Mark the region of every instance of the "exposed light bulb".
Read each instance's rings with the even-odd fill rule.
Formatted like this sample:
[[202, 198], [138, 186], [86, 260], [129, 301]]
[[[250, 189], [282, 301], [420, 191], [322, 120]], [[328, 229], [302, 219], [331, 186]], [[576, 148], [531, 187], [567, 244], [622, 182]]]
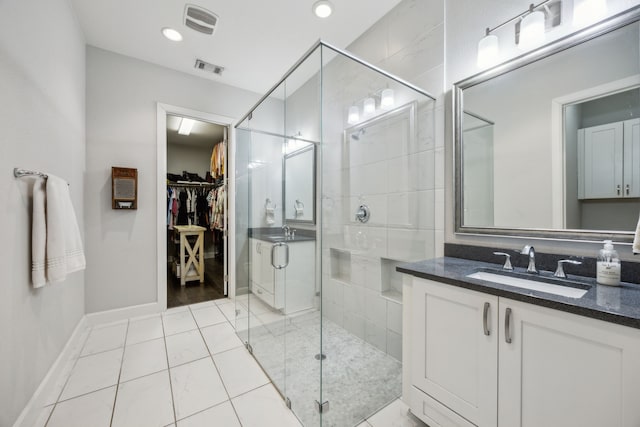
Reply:
[[601, 19], [607, 15], [607, 0], [575, 0], [573, 12], [573, 21], [572, 23], [574, 27], [584, 27], [599, 21]]
[[348, 113], [348, 118], [347, 122], [350, 124], [354, 124], [358, 122], [360, 118], [359, 114], [359, 110], [357, 106], [354, 105], [349, 108]]
[[375, 112], [375, 99], [371, 97], [364, 99], [363, 112], [365, 116], [374, 114]]
[[325, 18], [329, 17], [332, 13], [332, 5], [329, 1], [323, 0], [319, 1], [317, 1], [313, 6], [313, 10], [316, 16], [320, 18]]
[[497, 36], [488, 34], [487, 30], [487, 35], [478, 42], [477, 63], [478, 67], [482, 69], [490, 67], [497, 64], [499, 55], [499, 41]]
[[176, 30], [172, 28], [166, 27], [162, 29], [162, 34], [168, 39], [172, 41], [182, 41], [183, 39], [182, 35]]
[[533, 11], [523, 18], [520, 24], [520, 34], [518, 47], [523, 50], [528, 50], [541, 44], [545, 38], [545, 17], [543, 11]]
[[391, 89], [384, 89], [381, 93], [381, 101], [380, 106], [383, 110], [387, 110], [392, 109], [395, 103], [394, 96], [394, 91]]

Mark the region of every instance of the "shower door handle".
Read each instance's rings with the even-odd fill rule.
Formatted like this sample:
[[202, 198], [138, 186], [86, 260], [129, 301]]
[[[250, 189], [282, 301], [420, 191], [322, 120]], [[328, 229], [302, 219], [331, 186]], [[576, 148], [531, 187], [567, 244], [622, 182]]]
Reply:
[[[276, 269], [283, 269], [287, 267], [289, 263], [289, 247], [286, 243], [280, 242], [273, 244], [271, 248], [271, 265]], [[277, 247], [284, 247], [285, 249], [285, 263], [283, 264], [275, 264], [275, 252]]]

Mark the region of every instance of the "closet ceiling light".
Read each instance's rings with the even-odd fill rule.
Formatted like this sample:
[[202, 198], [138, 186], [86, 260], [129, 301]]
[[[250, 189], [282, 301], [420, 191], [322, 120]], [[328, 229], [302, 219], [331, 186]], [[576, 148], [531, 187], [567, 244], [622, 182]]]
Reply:
[[604, 17], [607, 13], [607, 0], [577, 0], [574, 2], [573, 17], [573, 27], [583, 27], [595, 23]]
[[184, 135], [189, 135], [195, 122], [193, 119], [186, 118], [182, 118], [181, 121], [178, 131], [179, 134]]
[[384, 89], [381, 93], [381, 103], [380, 107], [384, 110], [388, 110], [392, 108], [393, 107], [395, 103], [394, 96], [394, 91], [391, 89]]
[[176, 30], [172, 28], [166, 27], [162, 29], [162, 34], [168, 39], [172, 41], [182, 41], [183, 38], [181, 34]]
[[314, 3], [313, 7], [313, 11], [317, 17], [321, 18], [325, 18], [329, 17], [332, 13], [332, 5], [329, 1], [323, 0], [321, 0]]
[[347, 122], [350, 124], [354, 124], [358, 122], [360, 118], [359, 115], [359, 110], [357, 106], [351, 106], [349, 109], [348, 114], [348, 118]]

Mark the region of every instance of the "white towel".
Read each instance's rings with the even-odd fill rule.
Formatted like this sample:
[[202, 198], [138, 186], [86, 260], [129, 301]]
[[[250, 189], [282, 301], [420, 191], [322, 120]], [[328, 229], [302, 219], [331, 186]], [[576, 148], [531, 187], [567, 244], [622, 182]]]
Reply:
[[34, 183], [33, 192], [33, 206], [32, 229], [32, 281], [35, 288], [43, 287], [46, 283], [45, 266], [46, 242], [46, 220], [45, 205], [46, 201], [45, 192], [46, 191], [44, 178], [37, 178]]
[[46, 267], [48, 280], [53, 283], [65, 280], [67, 274], [84, 269], [86, 265], [80, 233], [70, 196], [68, 184], [64, 180], [49, 174], [47, 180], [46, 192], [47, 206], [46, 210], [47, 220], [47, 242]]
[[34, 206], [32, 232], [32, 278], [34, 287], [42, 287], [47, 281], [53, 283], [65, 280], [67, 275], [85, 268], [85, 259], [78, 224], [71, 200], [67, 183], [58, 177], [49, 174], [46, 183], [46, 209], [45, 205], [45, 196], [42, 190], [42, 180], [38, 179], [34, 188]]
[[640, 254], [640, 218], [639, 220], [636, 229], [633, 243], [632, 248], [634, 256], [635, 255]]

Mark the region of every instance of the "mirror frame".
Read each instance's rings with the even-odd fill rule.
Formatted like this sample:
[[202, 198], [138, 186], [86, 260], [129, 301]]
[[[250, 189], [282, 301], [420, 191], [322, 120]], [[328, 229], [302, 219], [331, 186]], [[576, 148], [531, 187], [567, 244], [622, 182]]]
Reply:
[[569, 229], [517, 228], [467, 226], [462, 224], [462, 209], [464, 201], [464, 196], [462, 190], [462, 142], [463, 90], [520, 68], [620, 28], [624, 26], [640, 20], [640, 4], [577, 32], [570, 34], [534, 50], [455, 83], [453, 87], [454, 162], [454, 169], [455, 233], [482, 235], [530, 237], [558, 240], [600, 241], [607, 239], [620, 243], [632, 243], [634, 231], [579, 230]]
[[[283, 224], [293, 223], [294, 224], [316, 224], [316, 210], [315, 206], [316, 202], [316, 170], [317, 159], [315, 142], [313, 144], [287, 154], [283, 156], [283, 166], [282, 170], [283, 176], [282, 193], [283, 207], [282, 211], [283, 219]], [[311, 198], [313, 205], [311, 210], [312, 214], [312, 219], [308, 220], [294, 219], [286, 217], [286, 161], [291, 158], [295, 157], [308, 151], [312, 151], [312, 157], [313, 161], [312, 170], [312, 198]]]

